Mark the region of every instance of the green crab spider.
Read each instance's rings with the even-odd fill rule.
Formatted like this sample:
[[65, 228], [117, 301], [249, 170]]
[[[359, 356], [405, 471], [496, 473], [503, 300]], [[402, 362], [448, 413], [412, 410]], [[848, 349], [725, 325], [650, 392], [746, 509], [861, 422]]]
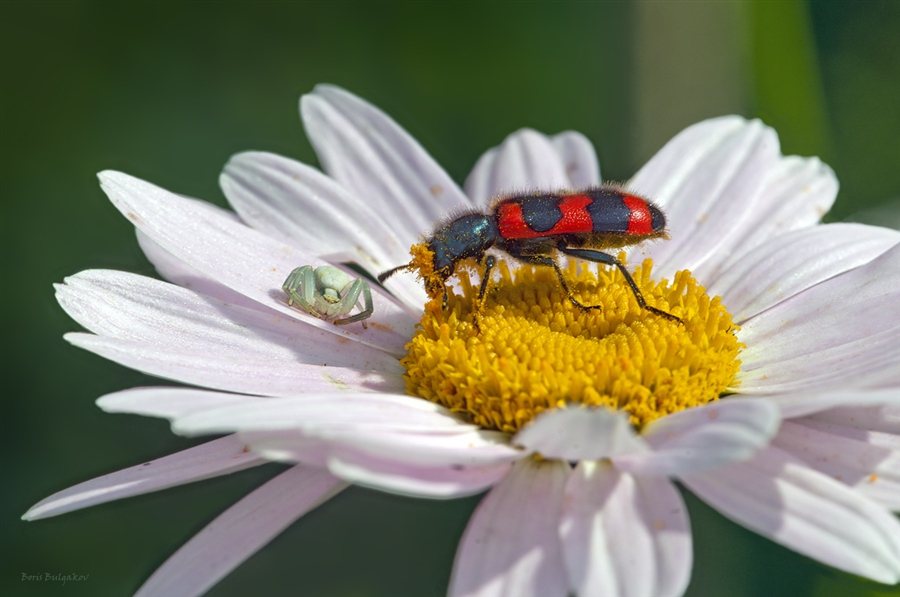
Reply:
[[[366, 320], [373, 312], [373, 305], [370, 287], [367, 281], [361, 278], [352, 280], [348, 274], [334, 266], [321, 266], [317, 268], [307, 265], [293, 269], [283, 284], [282, 289], [288, 296], [288, 306], [296, 305], [300, 310], [319, 318], [330, 321], [337, 325], [343, 325], [360, 321], [367, 328]], [[364, 307], [360, 305], [361, 311], [355, 315], [341, 319], [337, 318], [350, 313], [359, 302], [364, 302]]]

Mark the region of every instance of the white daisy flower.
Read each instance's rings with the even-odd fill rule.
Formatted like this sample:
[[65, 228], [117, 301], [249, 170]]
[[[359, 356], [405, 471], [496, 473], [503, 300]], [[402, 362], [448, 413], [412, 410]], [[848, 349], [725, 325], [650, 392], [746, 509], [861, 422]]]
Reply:
[[275, 461], [295, 464], [221, 514], [162, 565], [139, 590], [140, 595], [200, 595], [301, 516], [352, 483], [413, 496], [448, 499], [489, 490], [470, 521], [458, 549], [449, 590], [450, 595], [681, 595], [687, 586], [693, 561], [689, 519], [675, 480], [729, 518], [795, 551], [842, 570], [888, 584], [900, 580], [900, 524], [889, 510], [900, 510], [900, 233], [858, 224], [818, 224], [835, 199], [838, 181], [820, 160], [781, 156], [776, 133], [758, 122], [730, 116], [698, 123], [672, 139], [627, 185], [666, 209], [671, 240], [631, 250], [631, 257], [647, 257], [634, 276], [649, 302], [680, 317], [684, 324], [641, 311], [618, 273], [571, 262], [565, 270], [577, 295], [603, 310], [577, 311], [562, 294], [552, 271], [508, 263], [475, 314], [473, 284], [461, 269], [447, 309], [427, 297], [414, 275], [399, 274], [372, 292], [375, 310], [367, 325], [336, 326], [290, 307], [280, 285], [295, 266], [355, 263], [372, 275], [409, 261], [409, 248], [441, 219], [464, 210], [487, 210], [491, 197], [527, 189], [579, 189], [601, 184], [595, 152], [584, 136], [570, 132], [551, 137], [523, 129], [480, 158], [462, 190], [406, 132], [378, 109], [341, 89], [322, 85], [301, 100], [301, 116], [326, 173], [269, 153], [240, 153], [227, 164], [220, 181], [235, 214], [117, 172], [100, 173], [101, 185], [116, 207], [136, 225], [140, 245], [168, 283], [119, 271], [83, 271], [56, 288], [59, 302], [87, 331], [65, 336], [73, 344], [145, 373], [204, 388], [138, 388], [101, 397], [103, 410], [168, 418], [179, 435], [232, 434], [65, 490], [36, 504], [24, 517], [33, 520]]

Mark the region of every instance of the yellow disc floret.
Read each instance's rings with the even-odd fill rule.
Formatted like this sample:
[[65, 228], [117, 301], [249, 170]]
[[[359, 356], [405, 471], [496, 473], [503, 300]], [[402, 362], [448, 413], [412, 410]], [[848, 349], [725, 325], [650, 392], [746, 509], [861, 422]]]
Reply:
[[[432, 297], [403, 362], [408, 392], [468, 415], [472, 422], [485, 428], [514, 432], [545, 410], [576, 405], [605, 406], [627, 412], [637, 429], [661, 416], [715, 400], [732, 382], [741, 362], [736, 358], [742, 346], [735, 337], [737, 329], [719, 297], [710, 298], [686, 270], [676, 274], [674, 283], [651, 281], [651, 260], [646, 260], [633, 276], [649, 304], [682, 318], [684, 324], [641, 310], [620, 272], [612, 269], [587, 267], [586, 263], [570, 263], [565, 275], [575, 296], [585, 305], [600, 305], [601, 309], [579, 310], [567, 298], [551, 268], [522, 267], [511, 274], [505, 262], [499, 262], [500, 282], [492, 282], [482, 305], [478, 305], [478, 287], [473, 287], [466, 271], [458, 269], [461, 293], [451, 292], [447, 310], [442, 310], [439, 289], [435, 272], [419, 270]], [[419, 262], [428, 262], [427, 254]]]

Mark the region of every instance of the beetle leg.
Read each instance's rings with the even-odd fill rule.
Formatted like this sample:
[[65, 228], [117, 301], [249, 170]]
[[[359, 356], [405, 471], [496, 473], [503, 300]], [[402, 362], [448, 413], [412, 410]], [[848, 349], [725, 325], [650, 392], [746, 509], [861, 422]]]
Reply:
[[343, 308], [347, 309], [344, 314], [348, 313], [356, 306], [361, 294], [365, 306], [360, 313], [346, 318], [334, 320], [333, 324], [340, 325], [350, 324], [358, 321], [362, 322], [363, 327], [367, 329], [367, 325], [364, 320], [371, 316], [374, 310], [370, 287], [366, 281], [362, 279], [357, 279], [349, 284], [349, 289], [345, 286], [346, 294], [342, 295]]
[[491, 255], [484, 255], [483, 264], [485, 268], [481, 280], [478, 298], [475, 306], [474, 313], [473, 322], [476, 332], [480, 334], [480, 321], [481, 312], [483, 308], [487, 289], [489, 283], [492, 270], [496, 262], [496, 258]]
[[483, 262], [485, 268], [483, 276], [481, 281], [478, 300], [480, 305], [483, 305], [492, 270], [495, 265], [496, 261], [495, 257], [492, 255], [486, 255]]
[[564, 291], [567, 297], [574, 306], [583, 311], [603, 308], [599, 305], [584, 305], [573, 296], [570, 289], [558, 264], [554, 259], [545, 255], [536, 255], [523, 252], [515, 245], [507, 244], [506, 251], [515, 258], [531, 265], [548, 266], [553, 268]]
[[683, 323], [681, 319], [669, 313], [648, 305], [633, 278], [624, 265], [616, 258], [600, 251], [584, 249], [573, 249], [562, 246], [557, 247], [561, 253], [589, 261], [606, 265], [615, 265], [624, 276], [638, 303], [641, 308], [671, 320]]

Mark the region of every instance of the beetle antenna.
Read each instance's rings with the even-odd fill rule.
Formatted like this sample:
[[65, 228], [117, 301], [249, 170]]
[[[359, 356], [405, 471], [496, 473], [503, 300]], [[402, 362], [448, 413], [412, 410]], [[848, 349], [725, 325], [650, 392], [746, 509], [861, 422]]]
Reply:
[[407, 270], [411, 268], [412, 263], [407, 263], [409, 264], [402, 265], [383, 272], [377, 276], [377, 279], [380, 284], [383, 284], [385, 280], [391, 276], [399, 271], [403, 270]]

